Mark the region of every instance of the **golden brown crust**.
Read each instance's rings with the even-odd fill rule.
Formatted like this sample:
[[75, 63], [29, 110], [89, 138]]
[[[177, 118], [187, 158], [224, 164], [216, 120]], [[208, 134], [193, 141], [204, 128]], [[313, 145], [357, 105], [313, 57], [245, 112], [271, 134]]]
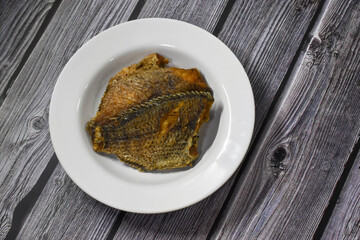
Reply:
[[169, 68], [163, 67], [169, 60], [157, 54], [151, 54], [138, 63], [123, 69], [110, 80], [96, 116], [88, 122], [87, 129], [91, 137], [95, 151], [109, 153], [117, 155], [119, 159], [138, 169], [147, 171], [182, 167], [191, 165], [198, 155], [197, 150], [197, 134], [202, 123], [208, 120], [213, 99], [211, 90], [197, 69], [189, 69]]

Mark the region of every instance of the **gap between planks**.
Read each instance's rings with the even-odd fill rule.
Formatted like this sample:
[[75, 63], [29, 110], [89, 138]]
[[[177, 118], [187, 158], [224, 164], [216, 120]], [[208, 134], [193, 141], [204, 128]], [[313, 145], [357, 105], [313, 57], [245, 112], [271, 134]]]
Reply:
[[[55, 169], [58, 163], [58, 160], [55, 153], [52, 157], [36, 183], [29, 193], [23, 198], [15, 208], [13, 217], [11, 227], [6, 236], [5, 239], [15, 239], [22, 227], [26, 219], [34, 206], [45, 186]], [[62, 0], [55, 0], [55, 2], [52, 6], [48, 14], [45, 18], [43, 22], [35, 36], [33, 40], [26, 51], [22, 60], [7, 84], [4, 91], [0, 96], [0, 107], [5, 99], [8, 91], [19, 74], [21, 70], [41, 38], [55, 14], [61, 4]], [[145, 0], [139, 0], [128, 20], [128, 21], [136, 19], [145, 3]], [[125, 213], [121, 211], [119, 214], [117, 219], [114, 224], [113, 229], [109, 233], [109, 237], [114, 236], [117, 229], [120, 225]]]
[[[116, 233], [124, 218], [126, 214], [126, 212], [124, 211], [119, 211], [118, 215], [113, 225], [110, 230], [108, 235], [105, 240], [109, 240], [113, 239]], [[129, 21], [137, 19], [145, 3], [145, 0], [139, 0], [130, 16], [128, 20]]]
[[[356, 157], [356, 155], [359, 151], [359, 138], [357, 138], [357, 141], [353, 142], [350, 149], [350, 155], [344, 159], [345, 164], [344, 169], [340, 174], [340, 178], [337, 181], [335, 187], [330, 195], [329, 202], [324, 206], [326, 207], [322, 213], [321, 211], [320, 219], [321, 217], [321, 222], [317, 229], [318, 235], [313, 237], [315, 238], [322, 234], [321, 229], [321, 223], [325, 225], [324, 228], [329, 220], [331, 213], [335, 206], [337, 200], [346, 180], [347, 180], [348, 176]], [[320, 18], [319, 19], [320, 22], [325, 12], [318, 9], [317, 16], [312, 20]], [[270, 109], [266, 116], [266, 121], [268, 120], [268, 116], [270, 116], [273, 114], [269, 111], [274, 109], [270, 107]], [[324, 1], [320, 4], [322, 9], [326, 8]], [[318, 25], [313, 25], [313, 29], [317, 30], [316, 29]], [[227, 198], [231, 198], [230, 193]], [[295, 62], [293, 66], [295, 66], [296, 62], [296, 57]], [[316, 38], [316, 35], [312, 37], [312, 38]], [[288, 79], [284, 79], [284, 81], [288, 81]], [[307, 41], [305, 37], [305, 44]], [[295, 71], [293, 73], [297, 72], [295, 67]], [[264, 131], [262, 128], [260, 132]], [[211, 237], [209, 233], [208, 238]], [[302, 50], [301, 46], [299, 50]], [[273, 107], [274, 102], [272, 102]], [[234, 187], [233, 184], [232, 191]], [[315, 21], [315, 23], [317, 22], [319, 21]], [[308, 34], [312, 32], [308, 32]], [[266, 123], [262, 126], [266, 125]], [[213, 226], [213, 228], [215, 227], [217, 226]], [[307, 37], [307, 35], [304, 36]], [[280, 91], [281, 87], [279, 90]]]
[[[222, 29], [226, 21], [227, 17], [231, 11], [236, 0], [229, 0], [226, 5], [220, 17], [218, 22], [215, 27], [213, 33], [213, 35], [217, 37], [218, 35]], [[126, 214], [126, 212], [122, 211], [120, 211], [118, 216], [111, 229], [107, 238], [105, 239], [109, 240], [114, 239], [114, 237], [122, 222]], [[139, 0], [134, 10], [128, 20], [132, 20], [137, 19], [145, 3], [145, 1], [143, 0]], [[219, 215], [220, 215], [222, 210], [220, 210]]]
[[[134, 215], [129, 217], [129, 219], [130, 217], [133, 222], [135, 218], [136, 219], [138, 220], [136, 216], [135, 217]], [[230, 9], [227, 11], [231, 11], [231, 10], [228, 6], [228, 5], [224, 8]], [[298, 48], [296, 48], [295, 50], [294, 48], [294, 52], [295, 54]], [[288, 61], [291, 62], [293, 58], [292, 58]], [[306, 32], [306, 29], [308, 28], [304, 29], [304, 32]], [[224, 204], [222, 204], [218, 207], [220, 207]], [[209, 224], [211, 226], [213, 224], [213, 220], [211, 225]], [[223, 13], [226, 12], [224, 9]], [[121, 224], [120, 228], [121, 230], [121, 226], [122, 226]], [[301, 38], [303, 35], [302, 33]], [[299, 45], [301, 42], [300, 40]], [[285, 71], [284, 76], [286, 73]], [[205, 237], [208, 235], [203, 236]], [[284, 77], [280, 78], [283, 79], [283, 78]], [[233, 184], [233, 182], [230, 183]], [[225, 195], [224, 197], [226, 197]], [[140, 216], [139, 218], [141, 218]], [[159, 220], [158, 218], [157, 220]], [[290, 66], [290, 63], [289, 64]]]
[[354, 166], [355, 161], [360, 149], [360, 137], [359, 137], [344, 167], [344, 169], [341, 175], [341, 176], [336, 184], [335, 188], [327, 206], [325, 210], [321, 220], [314, 234], [313, 239], [320, 239], [324, 232], [330, 220], [332, 214], [336, 206], [336, 204], [340, 196], [342, 190], [349, 175], [351, 170]]
[[236, 185], [247, 166], [249, 162], [250, 157], [253, 153], [256, 147], [254, 143], [258, 142], [260, 137], [264, 131], [265, 127], [269, 121], [274, 109], [278, 102], [289, 80], [291, 75], [298, 67], [296, 64], [298, 60], [301, 55], [302, 50], [309, 45], [310, 41], [309, 36], [317, 22], [321, 19], [323, 10], [326, 0], [322, 0], [319, 5], [306, 31], [299, 47], [295, 54], [287, 71], [282, 81], [266, 114], [263, 122], [255, 137], [253, 135], [253, 139], [250, 145], [251, 146], [248, 152], [245, 157], [243, 162], [240, 168], [236, 173], [236, 177], [234, 182], [216, 219], [207, 237], [207, 240], [210, 240], [216, 229], [225, 210], [229, 202], [233, 195]]
[[24, 54], [18, 66], [10, 78], [3, 91], [0, 96], [0, 107], [1, 107], [7, 95], [7, 93], [12, 86], [15, 80], [18, 76], [23, 67], [37, 44], [51, 21], [62, 1], [63, 0], [55, 0], [54, 4], [53, 4], [37, 32]]
[[[132, 11], [129, 11], [128, 14], [125, 15], [130, 16]], [[23, 70], [21, 71], [20, 72], [19, 76], [21, 76], [23, 72]], [[61, 9], [61, 6], [65, 5], [67, 5], [63, 2], [60, 7]], [[20, 236], [23, 229], [21, 229], [19, 235], [17, 236]], [[35, 47], [35, 51], [34, 49], [35, 52], [37, 48], [39, 44]], [[136, 2], [132, 4], [135, 6], [136, 4]], [[25, 68], [27, 66], [26, 62], [25, 64]], [[15, 79], [15, 85], [17, 82], [17, 79], [16, 81]], [[55, 14], [55, 18], [56, 16], [58, 12]], [[50, 28], [51, 24], [50, 24], [48, 28]], [[46, 33], [48, 29], [46, 29], [45, 35]], [[40, 40], [40, 44], [42, 39], [42, 37]], [[33, 52], [30, 57], [30, 59], [33, 54]], [[41, 175], [42, 172], [41, 171], [39, 175]], [[14, 86], [11, 88], [14, 89]], [[36, 208], [36, 204], [35, 207], [32, 209]], [[116, 216], [113, 218], [116, 219]], [[35, 202], [37, 203], [40, 201]], [[129, 17], [126, 18], [129, 19]], [[54, 21], [53, 19], [52, 23]], [[16, 78], [18, 79], [20, 77]], [[46, 166], [45, 164], [44, 168]], [[52, 177], [54, 175], [53, 173]], [[37, 182], [36, 180], [35, 184]], [[44, 192], [44, 191], [45, 190], [41, 191]], [[23, 196], [26, 197], [26, 196], [27, 195]], [[26, 222], [28, 220], [27, 218]], [[124, 19], [126, 19], [125, 17]], [[215, 21], [214, 23], [216, 23]], [[46, 190], [46, 187], [45, 188]], [[110, 226], [111, 228], [111, 225]]]
[[[226, 18], [227, 17], [223, 18], [223, 15], [226, 11], [226, 9], [230, 9], [228, 11], [232, 10], [231, 9], [231, 7], [229, 7], [228, 8], [230, 2], [233, 2], [234, 1], [231, 1], [227, 3], [227, 5], [218, 23], [218, 24], [215, 29], [220, 32], [222, 27], [220, 28], [217, 27], [221, 25], [222, 24], [223, 25], [222, 21], [223, 23], [226, 19]], [[130, 21], [130, 19], [133, 15], [132, 13], [131, 16], [129, 19]], [[267, 115], [270, 114], [268, 113], [272, 111], [268, 111]], [[264, 119], [267, 120], [267, 117]], [[140, 8], [139, 13], [141, 10]], [[134, 9], [134, 11], [133, 14], [135, 11]], [[135, 16], [134, 19], [136, 18]], [[221, 20], [224, 19], [225, 19], [225, 20]], [[296, 59], [296, 54], [295, 57]], [[136, 7], [137, 9], [137, 6]], [[281, 90], [281, 87], [280, 88]], [[114, 225], [115, 227], [115, 224]]]
[[46, 184], [54, 171], [58, 163], [58, 160], [55, 154], [54, 154], [44, 170], [36, 183], [28, 194], [19, 202], [14, 211], [11, 227], [5, 239], [6, 240], [10, 240], [16, 238], [24, 223], [39, 197]]

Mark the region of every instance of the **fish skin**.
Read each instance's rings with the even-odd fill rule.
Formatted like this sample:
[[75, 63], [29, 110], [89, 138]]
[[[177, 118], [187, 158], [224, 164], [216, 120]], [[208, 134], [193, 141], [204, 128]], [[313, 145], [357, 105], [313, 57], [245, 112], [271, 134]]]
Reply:
[[138, 63], [125, 68], [110, 80], [101, 102], [96, 116], [88, 122], [86, 128], [90, 136], [95, 151], [114, 154], [122, 161], [141, 171], [149, 171], [179, 168], [190, 166], [198, 156], [197, 149], [198, 132], [202, 123], [209, 120], [209, 112], [214, 100], [211, 90], [197, 69], [183, 69], [163, 67], [169, 60], [157, 54], [151, 54]]

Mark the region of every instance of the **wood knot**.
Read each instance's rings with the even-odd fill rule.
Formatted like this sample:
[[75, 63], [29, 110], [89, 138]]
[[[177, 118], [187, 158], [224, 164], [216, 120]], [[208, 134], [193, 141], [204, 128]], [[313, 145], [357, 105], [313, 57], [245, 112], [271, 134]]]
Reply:
[[54, 181], [56, 187], [61, 187], [63, 184], [63, 182], [60, 177], [56, 177], [55, 176]]
[[279, 148], [276, 148], [274, 152], [271, 160], [274, 162], [280, 162], [284, 160], [287, 154], [286, 150], [282, 147], [277, 147]]
[[272, 171], [275, 176], [277, 176], [280, 172], [285, 170], [285, 168], [283, 164], [283, 160], [286, 158], [287, 154], [287, 152], [285, 148], [283, 147], [277, 147], [272, 154], [271, 159], [271, 163]]
[[9, 69], [10, 65], [10, 63], [8, 62], [6, 62], [2, 64], [2, 70], [6, 70], [5, 71]]
[[44, 118], [40, 116], [37, 116], [31, 119], [31, 125], [32, 129], [36, 130], [34, 131], [39, 131], [43, 130], [46, 126], [46, 122]]

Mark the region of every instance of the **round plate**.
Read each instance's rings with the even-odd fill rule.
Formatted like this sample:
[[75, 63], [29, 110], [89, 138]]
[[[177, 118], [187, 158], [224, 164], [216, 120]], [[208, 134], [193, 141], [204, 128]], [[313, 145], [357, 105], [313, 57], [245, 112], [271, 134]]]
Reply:
[[[241, 64], [229, 48], [214, 36], [199, 27], [180, 21], [167, 19], [141, 19], [120, 24], [101, 33], [89, 41], [76, 52], [66, 65], [59, 77], [51, 99], [49, 120], [51, 137], [57, 157], [70, 178], [84, 191], [97, 200], [114, 208], [137, 213], [156, 213], [172, 211], [186, 207], [199, 201], [210, 195], [225, 183], [239, 166], [248, 148], [252, 135], [254, 123], [254, 103], [252, 91], [248, 78]], [[200, 155], [195, 166], [189, 169], [155, 173], [142, 173], [126, 165], [117, 159], [94, 152], [88, 135], [85, 129], [86, 122], [94, 116], [109, 80], [113, 76], [124, 67], [137, 62], [154, 51], [170, 59], [169, 65], [184, 68], [198, 68], [214, 92], [215, 101], [210, 113], [210, 121], [204, 124], [200, 131], [199, 149]]]

